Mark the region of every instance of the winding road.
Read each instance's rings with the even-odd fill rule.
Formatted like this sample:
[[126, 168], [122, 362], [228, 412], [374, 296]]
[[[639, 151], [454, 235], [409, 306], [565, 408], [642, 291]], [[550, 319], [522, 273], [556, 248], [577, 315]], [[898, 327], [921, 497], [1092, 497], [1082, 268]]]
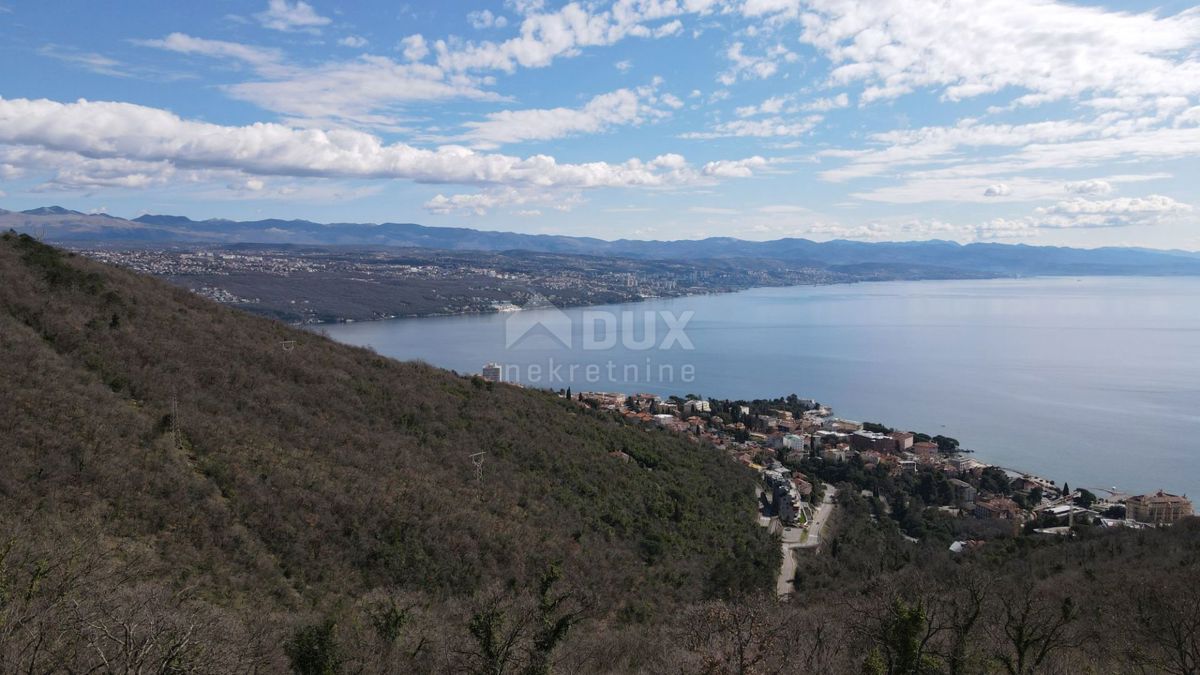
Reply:
[[816, 510], [809, 521], [807, 529], [803, 528], [782, 527], [778, 520], [772, 519], [771, 524], [772, 531], [780, 531], [783, 558], [779, 575], [777, 579], [777, 593], [780, 597], [789, 595], [794, 591], [792, 581], [796, 573], [797, 563], [795, 551], [802, 548], [816, 548], [820, 543], [820, 535], [833, 511], [837, 489], [829, 484], [825, 484], [825, 490], [822, 502]]

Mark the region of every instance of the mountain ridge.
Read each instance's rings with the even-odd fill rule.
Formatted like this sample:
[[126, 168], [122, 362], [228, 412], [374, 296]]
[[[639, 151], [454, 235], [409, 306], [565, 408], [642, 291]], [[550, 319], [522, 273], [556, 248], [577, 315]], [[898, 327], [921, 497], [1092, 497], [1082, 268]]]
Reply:
[[50, 242], [92, 242], [119, 245], [226, 243], [259, 243], [338, 246], [416, 247], [454, 251], [519, 251], [668, 260], [745, 258], [783, 261], [790, 264], [812, 266], [888, 264], [929, 266], [997, 276], [1150, 274], [1155, 275], [1200, 275], [1200, 253], [1128, 247], [1080, 248], [979, 242], [965, 244], [944, 240], [866, 242], [840, 239], [821, 242], [800, 238], [753, 241], [727, 237], [667, 240], [603, 239], [562, 235], [534, 234], [427, 226], [414, 223], [321, 223], [300, 219], [267, 219], [252, 221], [221, 219], [196, 220], [179, 215], [145, 214], [129, 221], [102, 214], [90, 215], [55, 211], [46, 215], [0, 213], [0, 228], [38, 234]]

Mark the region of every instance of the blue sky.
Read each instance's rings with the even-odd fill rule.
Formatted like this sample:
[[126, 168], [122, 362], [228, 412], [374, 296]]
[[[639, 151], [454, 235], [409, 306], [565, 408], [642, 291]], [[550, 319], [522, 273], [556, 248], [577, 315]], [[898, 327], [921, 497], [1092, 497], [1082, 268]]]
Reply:
[[407, 222], [513, 231], [662, 239], [706, 237], [998, 241], [1088, 246], [1127, 245], [1200, 249], [1197, 179], [1200, 167], [1200, 8], [1182, 2], [1073, 4], [1036, 0], [619, 0], [615, 2], [324, 2], [96, 3], [0, 1], [0, 205], [13, 210], [48, 204], [131, 217], [147, 212], [238, 218], [278, 217], [350, 222]]

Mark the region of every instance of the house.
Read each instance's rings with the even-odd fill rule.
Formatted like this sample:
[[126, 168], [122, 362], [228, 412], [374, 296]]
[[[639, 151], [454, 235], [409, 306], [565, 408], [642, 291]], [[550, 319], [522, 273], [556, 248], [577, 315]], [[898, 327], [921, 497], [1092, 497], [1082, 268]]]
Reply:
[[798, 493], [803, 497], [807, 498], [812, 494], [813, 488], [812, 484], [807, 481], [802, 475], [793, 476], [793, 483]]
[[708, 400], [690, 399], [684, 403], [683, 410], [686, 414], [693, 415], [700, 413], [711, 413], [711, 406]]
[[881, 453], [891, 453], [895, 451], [896, 447], [896, 441], [890, 435], [861, 430], [850, 433], [850, 443], [852, 448], [859, 451], [865, 451], [870, 450]]
[[782, 447], [788, 450], [805, 449], [806, 447], [806, 439], [802, 436], [791, 434], [787, 434], [782, 437]]
[[975, 488], [967, 482], [957, 479], [950, 479], [949, 482], [953, 489], [956, 503], [961, 504], [973, 504], [977, 496], [977, 492]]
[[914, 445], [915, 437], [913, 433], [909, 432], [893, 432], [890, 435], [895, 442], [895, 447], [898, 452], [911, 451]]
[[1013, 500], [1005, 497], [993, 497], [989, 499], [976, 501], [974, 515], [981, 519], [991, 519], [1014, 520], [1020, 517], [1022, 510]]
[[828, 430], [833, 431], [838, 431], [846, 433], [850, 433], [861, 430], [863, 425], [859, 422], [849, 420], [845, 420], [837, 418], [828, 418], [823, 423], [823, 427]]
[[648, 411], [654, 405], [662, 401], [659, 396], [652, 394], [635, 394], [629, 398], [628, 405], [640, 411]]
[[789, 472], [781, 467], [774, 467], [763, 472], [763, 479], [772, 494], [772, 503], [781, 522], [786, 525], [796, 524], [800, 516], [803, 500]]
[[822, 458], [827, 462], [845, 463], [849, 457], [849, 453], [848, 449], [834, 446], [836, 447], [826, 447], [822, 453]]
[[1091, 522], [1099, 515], [1095, 512], [1078, 506], [1066, 504], [1061, 504], [1040, 509], [1039, 513], [1048, 516], [1058, 523], [1071, 523], [1072, 521], [1076, 523]]
[[484, 380], [490, 382], [502, 382], [502, 370], [501, 366], [495, 363], [487, 363], [482, 369], [481, 375]]
[[1162, 524], [1171, 524], [1195, 514], [1191, 501], [1185, 496], [1180, 496], [1169, 494], [1159, 489], [1155, 494], [1134, 496], [1126, 500], [1127, 518], [1140, 522], [1157, 525]]
[[920, 458], [929, 459], [937, 456], [939, 449], [937, 444], [929, 441], [915, 442], [910, 445], [911, 451]]
[[814, 446], [827, 447], [841, 445], [849, 442], [849, 436], [843, 433], [825, 430], [820, 430], [813, 433], [813, 442]]

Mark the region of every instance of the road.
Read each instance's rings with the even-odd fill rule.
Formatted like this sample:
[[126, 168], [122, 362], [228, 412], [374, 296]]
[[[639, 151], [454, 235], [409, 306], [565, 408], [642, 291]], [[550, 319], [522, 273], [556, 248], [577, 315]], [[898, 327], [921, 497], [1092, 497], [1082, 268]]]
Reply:
[[780, 532], [783, 558], [779, 575], [777, 579], [777, 593], [780, 597], [790, 595], [793, 591], [792, 580], [796, 574], [797, 562], [795, 551], [802, 548], [813, 548], [819, 545], [821, 532], [833, 511], [837, 489], [833, 486], [825, 483], [825, 491], [822, 501], [810, 519], [807, 529], [786, 527], [781, 527], [777, 520], [772, 520], [772, 530]]

